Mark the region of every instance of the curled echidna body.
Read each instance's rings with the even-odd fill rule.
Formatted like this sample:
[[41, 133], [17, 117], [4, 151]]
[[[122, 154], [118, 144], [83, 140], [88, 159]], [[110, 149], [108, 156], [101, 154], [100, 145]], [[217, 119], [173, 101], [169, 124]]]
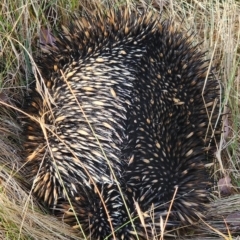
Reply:
[[[207, 158], [211, 159], [209, 148], [218, 116], [218, 84], [204, 59], [204, 54], [198, 50], [198, 46], [193, 46], [189, 37], [176, 30], [171, 22], [161, 22], [158, 16], [150, 13], [140, 13], [126, 9], [120, 9], [103, 14], [99, 11], [74, 20], [55, 37], [55, 45], [44, 45], [42, 54], [37, 61], [43, 81], [38, 80], [37, 88], [32, 90], [25, 109], [33, 118], [26, 117], [26, 140], [25, 144], [27, 167], [30, 173], [29, 178], [32, 182], [34, 194], [63, 215], [67, 223], [75, 227], [81, 226], [86, 235], [94, 239], [103, 239], [107, 237], [119, 239], [135, 239], [136, 232], [139, 236], [149, 236], [161, 230], [159, 218], [165, 219], [173, 198], [173, 203], [167, 225], [189, 224], [201, 216], [208, 201], [210, 181], [204, 166]], [[142, 217], [138, 218], [141, 211]]]

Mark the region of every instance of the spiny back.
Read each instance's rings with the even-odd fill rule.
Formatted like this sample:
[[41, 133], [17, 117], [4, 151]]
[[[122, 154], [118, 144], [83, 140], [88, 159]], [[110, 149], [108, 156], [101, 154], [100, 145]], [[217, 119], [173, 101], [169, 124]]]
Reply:
[[[153, 205], [156, 207], [153, 217], [146, 217], [149, 229], [158, 224], [161, 216], [165, 216], [174, 193], [178, 189], [170, 220], [173, 223], [179, 222], [188, 223], [198, 218], [207, 203], [209, 180], [203, 165], [208, 154], [203, 150], [209, 144], [218, 115], [218, 105], [214, 109], [218, 85], [204, 61], [204, 54], [198, 51], [198, 46], [193, 46], [189, 38], [176, 30], [170, 22], [162, 23], [158, 17], [150, 13], [131, 12], [127, 9], [119, 9], [103, 15], [100, 11], [79, 19], [75, 18], [68, 28], [63, 27], [63, 31], [57, 35], [54, 46], [44, 46], [42, 55], [37, 62], [46, 86], [40, 86], [31, 93], [27, 111], [34, 116], [41, 119], [41, 123], [27, 119], [26, 129], [27, 139], [25, 145], [27, 157], [27, 165], [30, 171], [30, 177], [34, 183], [34, 193], [51, 206], [58, 206], [63, 213], [67, 221], [73, 225], [78, 224], [72, 209], [67, 200], [66, 194], [70, 196], [70, 200], [85, 231], [96, 238], [102, 239], [130, 220], [119, 187], [122, 191], [132, 217], [138, 217], [135, 202], [139, 204], [141, 210], [149, 213]], [[129, 223], [115, 234], [123, 239], [130, 239], [134, 229]], [[145, 231], [138, 218], [135, 223], [137, 231], [141, 236]], [[112, 221], [112, 227], [108, 220]]]

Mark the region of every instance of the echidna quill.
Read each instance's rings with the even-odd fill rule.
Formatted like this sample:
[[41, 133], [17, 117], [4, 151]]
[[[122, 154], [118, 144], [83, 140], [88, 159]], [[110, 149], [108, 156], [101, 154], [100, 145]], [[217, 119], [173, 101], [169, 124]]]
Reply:
[[[135, 239], [137, 235], [145, 238], [147, 234], [151, 239], [152, 230], [161, 231], [160, 219], [166, 220], [167, 211], [171, 211], [166, 226], [190, 224], [201, 217], [208, 201], [210, 181], [204, 164], [213, 158], [210, 150], [212, 137], [219, 134], [219, 128], [215, 128], [219, 111], [219, 85], [212, 72], [208, 70], [209, 63], [205, 59], [204, 53], [198, 50], [199, 46], [194, 46], [190, 38], [176, 29], [171, 22], [162, 22], [159, 16], [148, 12], [141, 13], [127, 9], [110, 10], [106, 15], [98, 12], [76, 19], [55, 36], [55, 44], [43, 46], [43, 54], [36, 60], [44, 83], [38, 79], [38, 83], [31, 91], [26, 101], [26, 112], [30, 115], [25, 120], [25, 141], [26, 165], [34, 194], [51, 208], [55, 209], [69, 224], [76, 228], [81, 226], [86, 236], [92, 239]], [[173, 204], [170, 210], [171, 200]]]

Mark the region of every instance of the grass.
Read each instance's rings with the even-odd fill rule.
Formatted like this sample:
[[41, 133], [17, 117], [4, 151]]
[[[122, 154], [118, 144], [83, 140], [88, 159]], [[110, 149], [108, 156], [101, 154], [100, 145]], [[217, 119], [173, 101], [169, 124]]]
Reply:
[[[40, 30], [43, 26], [52, 29], [58, 29], [61, 21], [66, 23], [69, 15], [82, 7], [81, 1], [71, 0], [52, 0], [48, 1], [24, 0], [20, 1], [4, 0], [0, 5], [0, 238], [5, 239], [67, 239], [71, 237], [78, 239], [71, 228], [48, 214], [39, 206], [35, 199], [31, 197], [25, 187], [28, 183], [24, 179], [25, 172], [20, 163], [22, 158], [21, 133], [21, 126], [17, 120], [18, 112], [16, 107], [22, 103], [23, 90], [32, 80], [34, 62], [32, 57], [38, 50], [37, 45], [39, 41]], [[213, 171], [213, 176], [217, 183], [221, 179], [226, 176], [230, 177], [232, 186], [230, 196], [224, 197], [222, 193], [216, 186], [213, 192], [213, 199], [210, 210], [206, 215], [206, 220], [198, 223], [183, 239], [208, 239], [206, 237], [230, 239], [240, 234], [240, 230], [234, 230], [233, 224], [227, 223], [233, 214], [240, 211], [240, 124], [240, 9], [240, 1], [235, 0], [205, 0], [151, 1], [144, 0], [137, 3], [143, 8], [151, 7], [163, 12], [163, 18], [172, 18], [184, 32], [190, 30], [196, 33], [193, 39], [195, 43], [202, 43], [201, 48], [208, 51], [207, 56], [216, 67], [216, 74], [224, 87], [221, 94], [222, 100], [224, 131], [216, 153], [216, 161], [212, 167]], [[111, 1], [113, 6], [121, 3], [124, 1]], [[127, 3], [131, 6], [134, 1], [128, 0]], [[160, 239], [163, 235], [155, 238]]]

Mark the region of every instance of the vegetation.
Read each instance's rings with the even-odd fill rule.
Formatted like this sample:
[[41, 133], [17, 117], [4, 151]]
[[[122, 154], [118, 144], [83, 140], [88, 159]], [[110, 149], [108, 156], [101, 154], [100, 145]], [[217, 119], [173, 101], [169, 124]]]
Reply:
[[[86, 1], [68, 0], [23, 0], [19, 1], [11, 0], [3, 0], [0, 4], [0, 239], [71, 239], [81, 239], [71, 228], [47, 213], [37, 202], [26, 189], [28, 184], [23, 177], [27, 174], [21, 164], [22, 156], [21, 122], [19, 118], [19, 108], [23, 101], [23, 91], [31, 82], [36, 71], [35, 63], [33, 58], [39, 50], [39, 41], [49, 36], [63, 24], [67, 24], [69, 17], [74, 11], [78, 11], [87, 6]], [[155, 0], [150, 1], [146, 0], [141, 1], [127, 0], [98, 0], [102, 5], [109, 4], [113, 7], [122, 4], [128, 4], [130, 8], [151, 8], [155, 11], [162, 12], [163, 18], [172, 18], [182, 31], [195, 33], [192, 37], [195, 44], [202, 43], [201, 48], [206, 51], [206, 58], [211, 59], [211, 64], [216, 67], [216, 76], [223, 86], [221, 94], [223, 119], [223, 133], [220, 143], [216, 143], [217, 148], [216, 155], [216, 161], [208, 166], [215, 180], [215, 186], [212, 192], [211, 210], [206, 214], [206, 219], [199, 222], [186, 233], [183, 239], [206, 239], [206, 237], [230, 239], [240, 234], [240, 115], [240, 0]], [[162, 239], [164, 236], [156, 236], [156, 239]]]

